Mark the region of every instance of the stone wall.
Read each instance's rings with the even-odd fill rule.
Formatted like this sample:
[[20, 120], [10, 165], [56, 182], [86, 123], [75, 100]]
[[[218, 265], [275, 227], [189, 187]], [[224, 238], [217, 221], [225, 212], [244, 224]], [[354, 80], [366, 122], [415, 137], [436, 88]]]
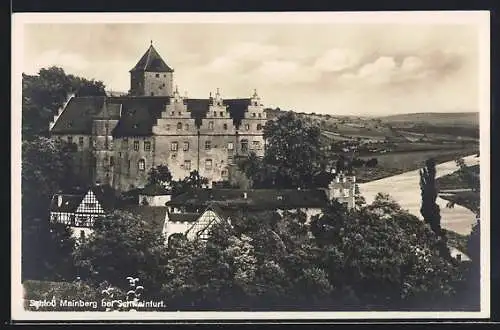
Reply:
[[173, 96], [173, 74], [170, 72], [144, 72], [144, 96]]

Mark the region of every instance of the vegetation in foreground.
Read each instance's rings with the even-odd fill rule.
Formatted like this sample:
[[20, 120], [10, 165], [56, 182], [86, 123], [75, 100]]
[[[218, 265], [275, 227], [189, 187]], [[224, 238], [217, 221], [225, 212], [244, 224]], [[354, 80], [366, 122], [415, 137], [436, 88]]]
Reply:
[[[387, 196], [380, 195], [372, 204], [361, 206], [353, 212], [334, 202], [325, 210], [324, 215], [315, 217], [308, 225], [304, 213], [241, 213], [231, 219], [231, 224], [223, 223], [213, 226], [208, 241], [195, 240], [189, 241], [181, 237], [171, 240], [168, 249], [160, 245], [162, 235], [142, 219], [119, 212], [102, 219], [94, 234], [74, 253], [79, 275], [86, 290], [94, 287], [95, 300], [100, 297], [99, 289], [104, 281], [124, 291], [129, 285], [123, 278], [128, 275], [139, 278], [144, 285], [143, 299], [163, 300], [169, 310], [411, 310], [447, 310], [451, 308], [475, 309], [478, 305], [462, 295], [469, 287], [465, 265], [442, 253], [442, 243], [436, 234], [423, 222], [403, 210]], [[34, 287], [32, 283], [26, 286], [30, 299], [36, 299], [43, 294], [41, 287]], [[56, 293], [63, 295], [66, 291]]]

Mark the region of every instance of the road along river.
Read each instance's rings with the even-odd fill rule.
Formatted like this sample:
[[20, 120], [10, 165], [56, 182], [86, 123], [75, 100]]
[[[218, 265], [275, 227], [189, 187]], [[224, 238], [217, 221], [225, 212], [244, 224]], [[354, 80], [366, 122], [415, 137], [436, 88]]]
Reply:
[[[412, 214], [422, 219], [420, 212], [421, 201], [420, 190], [420, 177], [419, 170], [414, 170], [386, 178], [365, 183], [359, 184], [360, 193], [365, 197], [367, 203], [371, 203], [374, 199], [378, 192], [388, 194], [401, 205], [402, 208], [407, 210]], [[438, 197], [436, 203], [440, 206], [441, 214], [441, 224], [443, 228], [452, 231], [465, 235], [469, 234], [475, 221], [475, 216], [473, 212], [459, 205], [455, 205], [454, 208], [446, 208], [447, 201]], [[436, 165], [436, 176], [440, 177], [451, 173], [458, 169], [454, 160]], [[479, 157], [473, 156], [464, 157], [466, 165], [474, 165], [479, 164]]]

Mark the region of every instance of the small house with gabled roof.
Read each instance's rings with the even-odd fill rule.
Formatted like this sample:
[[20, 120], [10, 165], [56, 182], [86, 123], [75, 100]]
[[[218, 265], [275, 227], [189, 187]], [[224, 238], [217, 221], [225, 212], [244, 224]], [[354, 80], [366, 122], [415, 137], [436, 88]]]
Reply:
[[95, 184], [87, 190], [76, 189], [70, 192], [63, 192], [55, 194], [52, 198], [50, 209], [50, 221], [62, 223], [67, 225], [72, 229], [74, 238], [83, 238], [89, 235], [92, 231], [95, 220], [113, 210], [114, 206], [115, 198], [113, 189], [107, 185]]

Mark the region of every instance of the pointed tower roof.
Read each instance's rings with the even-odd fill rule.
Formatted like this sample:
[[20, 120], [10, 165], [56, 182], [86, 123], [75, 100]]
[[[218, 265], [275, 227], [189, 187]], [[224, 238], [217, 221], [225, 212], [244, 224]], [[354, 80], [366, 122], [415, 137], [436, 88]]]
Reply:
[[134, 68], [131, 69], [130, 72], [136, 71], [151, 72], [173, 72], [174, 70], [167, 65], [156, 50], [151, 43], [150, 47], [148, 49], [141, 58]]

